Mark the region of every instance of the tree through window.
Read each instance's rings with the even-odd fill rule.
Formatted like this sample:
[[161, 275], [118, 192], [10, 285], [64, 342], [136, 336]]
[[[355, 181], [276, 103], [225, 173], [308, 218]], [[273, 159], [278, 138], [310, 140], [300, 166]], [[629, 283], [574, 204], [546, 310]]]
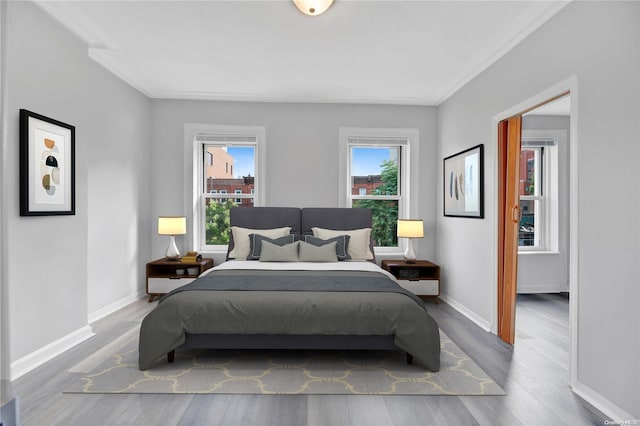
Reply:
[[372, 236], [375, 245], [379, 247], [398, 247], [398, 242], [396, 232], [400, 209], [403, 202], [403, 187], [399, 178], [405, 146], [391, 141], [379, 141], [373, 145], [365, 145], [360, 141], [350, 141], [350, 203], [352, 207], [367, 208], [371, 210], [373, 219]]

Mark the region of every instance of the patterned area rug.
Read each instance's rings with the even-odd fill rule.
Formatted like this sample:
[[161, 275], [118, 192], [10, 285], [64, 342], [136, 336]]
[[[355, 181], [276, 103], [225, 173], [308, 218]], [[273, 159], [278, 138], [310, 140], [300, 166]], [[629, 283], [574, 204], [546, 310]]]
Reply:
[[114, 352], [110, 352], [104, 361], [82, 373], [83, 367], [70, 369], [71, 378], [66, 393], [134, 393], [213, 394], [217, 393], [240, 394], [335, 394], [418, 395], [505, 395], [504, 391], [441, 331], [441, 371], [436, 373], [426, 371], [418, 365], [407, 365], [404, 352], [398, 351], [316, 351], [292, 350], [177, 350], [174, 364], [160, 361], [150, 370], [140, 371], [137, 366], [138, 342], [136, 333], [130, 333], [130, 338]]

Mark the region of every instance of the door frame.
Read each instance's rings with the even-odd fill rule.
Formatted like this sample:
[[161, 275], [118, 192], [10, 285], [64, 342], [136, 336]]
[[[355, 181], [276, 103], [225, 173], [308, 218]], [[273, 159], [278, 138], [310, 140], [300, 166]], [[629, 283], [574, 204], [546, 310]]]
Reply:
[[578, 352], [578, 319], [579, 281], [578, 258], [579, 243], [578, 226], [578, 208], [579, 202], [578, 183], [578, 78], [574, 75], [511, 107], [493, 116], [492, 121], [492, 145], [496, 154], [493, 159], [494, 163], [492, 181], [493, 198], [495, 205], [492, 220], [493, 234], [492, 243], [492, 296], [491, 333], [498, 334], [498, 212], [497, 208], [498, 198], [498, 168], [497, 159], [498, 123], [510, 117], [527, 112], [566, 92], [570, 93], [569, 176], [569, 267], [569, 286], [570, 296], [569, 300], [570, 360], [569, 364], [570, 380], [569, 384], [573, 389], [577, 382]]

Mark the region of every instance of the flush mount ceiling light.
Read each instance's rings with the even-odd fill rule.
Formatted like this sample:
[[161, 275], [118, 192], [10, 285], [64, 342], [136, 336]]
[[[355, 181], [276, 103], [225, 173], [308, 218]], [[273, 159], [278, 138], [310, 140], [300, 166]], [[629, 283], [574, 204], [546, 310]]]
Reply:
[[334, 0], [293, 0], [293, 2], [300, 11], [307, 15], [312, 16], [316, 16], [321, 14], [325, 12], [332, 4]]

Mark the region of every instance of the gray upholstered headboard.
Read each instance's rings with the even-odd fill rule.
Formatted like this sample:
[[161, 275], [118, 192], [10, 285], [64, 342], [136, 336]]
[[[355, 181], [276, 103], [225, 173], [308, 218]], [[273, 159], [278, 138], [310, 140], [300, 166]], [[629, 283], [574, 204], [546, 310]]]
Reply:
[[372, 215], [371, 210], [363, 208], [303, 208], [301, 211], [301, 235], [312, 235], [311, 227], [317, 227], [338, 230], [351, 230], [372, 227]]
[[[230, 226], [236, 226], [255, 229], [268, 229], [288, 226], [292, 227], [291, 234], [312, 235], [311, 227], [316, 227], [339, 230], [350, 230], [372, 227], [372, 215], [371, 210], [362, 208], [307, 208], [277, 207], [235, 207], [230, 210]], [[227, 256], [234, 246], [232, 234], [230, 232], [230, 239]], [[373, 241], [370, 247], [373, 253]]]
[[[230, 226], [236, 226], [253, 229], [265, 229], [278, 228], [290, 226], [292, 234], [300, 234], [300, 209], [287, 207], [233, 207], [230, 211]], [[227, 261], [229, 258], [229, 254], [234, 247], [233, 236], [231, 231], [229, 235], [230, 239], [227, 254]]]

